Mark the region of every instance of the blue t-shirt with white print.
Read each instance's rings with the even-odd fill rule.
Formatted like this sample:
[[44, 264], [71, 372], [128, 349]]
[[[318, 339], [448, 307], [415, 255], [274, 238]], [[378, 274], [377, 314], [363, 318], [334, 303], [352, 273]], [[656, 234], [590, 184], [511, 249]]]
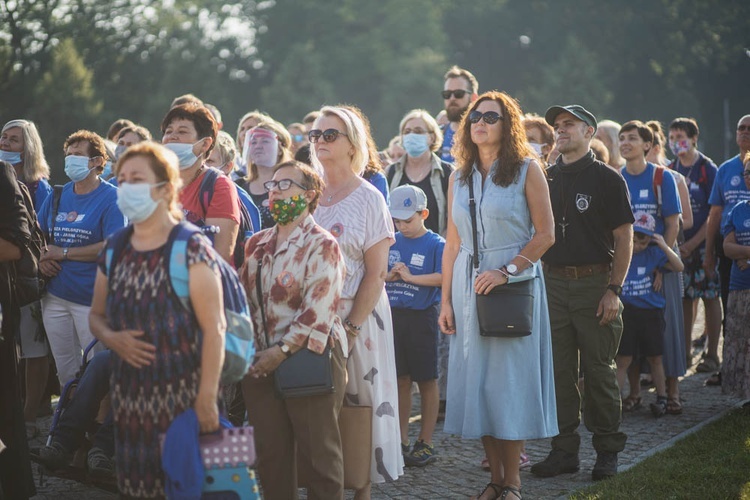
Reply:
[[743, 173], [744, 167], [738, 155], [724, 162], [719, 168], [717, 174], [709, 200], [709, 204], [713, 206], [722, 206], [722, 211], [721, 228], [725, 226], [729, 212], [738, 202], [750, 199], [750, 192], [747, 188], [743, 179]]
[[[725, 236], [734, 231], [737, 243], [744, 246], [750, 246], [750, 201], [741, 201], [729, 210], [725, 224], [722, 229], [722, 234]], [[730, 276], [729, 291], [750, 289], [750, 267], [742, 272], [734, 261], [733, 261]]]
[[[406, 238], [399, 231], [395, 236], [395, 242], [389, 251], [388, 269], [391, 270], [395, 263], [403, 262], [413, 275], [422, 275], [442, 272], [442, 257], [445, 241], [441, 236], [427, 229], [425, 234], [417, 238]], [[441, 290], [439, 286], [421, 286], [399, 280], [386, 283], [386, 290], [391, 307], [419, 310], [424, 310], [440, 302]]]
[[[54, 245], [64, 248], [81, 247], [101, 242], [112, 233], [126, 225], [126, 220], [117, 206], [117, 188], [103, 181], [92, 192], [80, 195], [74, 192], [74, 182], [69, 182], [64, 186], [54, 227]], [[48, 283], [48, 292], [55, 296], [77, 304], [87, 306], [91, 305], [97, 268], [95, 261], [87, 262], [66, 260], [60, 262], [61, 272]], [[48, 233], [51, 226], [52, 196], [48, 196], [38, 213], [39, 224], [44, 232]]]
[[655, 291], [653, 287], [654, 272], [665, 265], [668, 261], [665, 252], [656, 245], [650, 245], [645, 250], [633, 254], [621, 295], [621, 300], [625, 304], [644, 309], [663, 309], [666, 305], [665, 295]]
[[661, 188], [662, 194], [662, 216], [657, 216], [657, 198], [654, 188], [654, 172], [655, 166], [649, 162], [646, 168], [641, 174], [635, 175], [629, 174], [624, 166], [620, 171], [627, 184], [630, 197], [632, 212], [643, 211], [653, 216], [656, 223], [656, 232], [663, 235], [665, 230], [664, 218], [681, 213], [681, 205], [676, 183], [674, 177], [665, 170], [662, 180]]

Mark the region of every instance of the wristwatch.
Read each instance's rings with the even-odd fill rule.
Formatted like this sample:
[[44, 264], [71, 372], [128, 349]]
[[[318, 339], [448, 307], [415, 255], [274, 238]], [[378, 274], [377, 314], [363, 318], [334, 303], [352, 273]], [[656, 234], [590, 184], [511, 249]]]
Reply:
[[617, 297], [621, 296], [623, 290], [622, 286], [614, 284], [608, 284], [607, 289], [612, 291]]
[[63, 259], [64, 260], [68, 260], [69, 247], [64, 247], [62, 251]]
[[506, 266], [506, 271], [511, 275], [515, 275], [518, 271], [518, 267], [514, 264], [511, 263]]
[[290, 348], [287, 344], [282, 341], [278, 341], [275, 345], [279, 346], [282, 352], [287, 358], [291, 357], [292, 353]]

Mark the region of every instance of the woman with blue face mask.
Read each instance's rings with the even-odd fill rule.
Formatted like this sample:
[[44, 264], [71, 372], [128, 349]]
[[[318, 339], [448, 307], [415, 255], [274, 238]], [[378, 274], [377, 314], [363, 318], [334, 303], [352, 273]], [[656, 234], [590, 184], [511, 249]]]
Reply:
[[206, 162], [215, 146], [218, 129], [218, 125], [208, 109], [193, 103], [186, 103], [170, 109], [161, 123], [162, 144], [178, 157], [182, 188], [180, 192], [180, 200], [186, 220], [200, 227], [207, 226], [216, 226], [219, 231], [214, 233], [213, 244], [219, 255], [228, 262], [232, 262], [232, 256], [235, 249], [241, 215], [238, 194], [230, 178], [221, 175], [214, 184], [210, 202], [206, 203], [207, 195], [201, 188], [207, 169]]
[[[117, 196], [117, 205], [133, 225], [125, 229], [128, 241], [114, 259], [106, 245], [100, 254], [90, 318], [93, 334], [112, 351], [112, 408], [115, 425], [115, 456], [118, 489], [123, 497], [163, 498], [165, 494], [158, 435], [166, 432], [173, 419], [189, 408], [194, 408], [201, 432], [212, 432], [219, 428], [217, 401], [220, 374], [223, 362], [225, 324], [220, 277], [217, 265], [220, 257], [203, 235], [194, 233], [186, 241], [186, 261], [191, 310], [187, 310], [172, 290], [169, 275], [171, 244], [181, 227], [182, 213], [176, 204], [181, 183], [177, 157], [165, 148], [149, 141], [129, 147], [116, 164], [115, 169], [120, 187]], [[133, 421], [141, 423], [133, 428]]]
[[108, 158], [103, 138], [93, 132], [81, 130], [69, 136], [64, 145], [65, 157], [65, 173], [71, 179], [63, 188], [56, 214], [53, 205], [53, 197], [49, 196], [39, 211], [38, 218], [41, 228], [48, 236], [48, 250], [40, 260], [40, 271], [51, 278], [48, 284], [47, 294], [42, 300], [42, 315], [51, 350], [55, 359], [61, 386], [73, 378], [80, 365], [82, 351], [94, 338], [90, 331], [88, 319], [96, 273], [96, 259], [106, 238], [115, 231], [125, 226], [125, 218], [117, 206], [117, 188], [99, 178]]
[[386, 168], [386, 174], [390, 191], [401, 185], [414, 185], [422, 189], [426, 194], [429, 213], [425, 226], [437, 234], [445, 235], [447, 216], [446, 206], [448, 179], [453, 170], [453, 166], [441, 160], [435, 153], [441, 146], [443, 139], [443, 134], [433, 117], [426, 110], [414, 109], [406, 114], [400, 123], [401, 145], [407, 153], [397, 161]]

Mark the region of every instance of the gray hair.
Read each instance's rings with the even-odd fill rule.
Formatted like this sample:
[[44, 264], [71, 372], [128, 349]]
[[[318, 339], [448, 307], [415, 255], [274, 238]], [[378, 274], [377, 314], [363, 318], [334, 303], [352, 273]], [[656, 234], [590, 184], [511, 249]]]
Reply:
[[43, 145], [37, 129], [34, 123], [30, 121], [22, 119], [18, 119], [7, 122], [2, 129], [3, 133], [9, 129], [14, 128], [21, 128], [24, 142], [22, 173], [22, 180], [29, 182], [35, 182], [50, 176], [50, 169], [48, 164], [44, 155]]

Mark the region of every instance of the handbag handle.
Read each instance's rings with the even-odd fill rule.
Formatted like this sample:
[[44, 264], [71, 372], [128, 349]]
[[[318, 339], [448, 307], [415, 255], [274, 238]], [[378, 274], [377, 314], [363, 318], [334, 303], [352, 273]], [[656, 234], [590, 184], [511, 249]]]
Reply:
[[469, 199], [469, 204], [472, 226], [473, 254], [473, 267], [475, 271], [479, 268], [478, 245], [476, 210], [476, 204], [474, 195], [473, 178], [473, 169], [472, 172], [468, 177]]
[[261, 280], [262, 259], [262, 255], [258, 261], [256, 273], [256, 291], [258, 298], [259, 305], [261, 313], [262, 320], [266, 343], [266, 348], [268, 348], [270, 343], [266, 324], [266, 320], [264, 304], [264, 299], [262, 291]]

